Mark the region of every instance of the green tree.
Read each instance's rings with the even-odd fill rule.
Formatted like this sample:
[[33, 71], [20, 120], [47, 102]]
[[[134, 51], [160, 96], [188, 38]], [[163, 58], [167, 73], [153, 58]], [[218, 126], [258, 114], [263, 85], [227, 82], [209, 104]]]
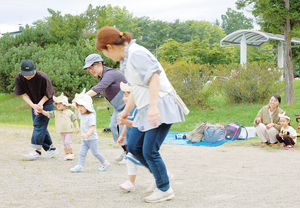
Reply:
[[245, 16], [244, 16], [242, 12], [238, 12], [230, 8], [228, 8], [226, 14], [221, 15], [222, 22], [221, 26], [225, 31], [225, 32], [227, 35], [237, 30], [244, 29], [253, 29], [253, 20], [252, 18], [248, 18]]
[[211, 22], [205, 21], [186, 21], [191, 23], [189, 23], [191, 30], [191, 40], [197, 37], [199, 37], [200, 41], [206, 40], [207, 39], [208, 40], [210, 44], [219, 43], [220, 40], [226, 36], [226, 35], [223, 29], [221, 29], [218, 25], [210, 23]]
[[213, 65], [220, 64], [228, 64], [237, 62], [238, 58], [235, 52], [234, 48], [222, 48], [219, 43], [210, 44], [208, 39], [201, 41], [198, 36], [191, 41], [186, 43], [180, 43], [172, 39], [168, 39], [165, 44], [162, 45], [159, 49], [159, 56], [161, 61], [166, 62], [173, 63], [181, 59], [186, 61], [186, 62], [198, 64], [209, 64]]
[[49, 32], [50, 35], [54, 42], [55, 42], [61, 45], [65, 43], [75, 45], [77, 41], [83, 38], [83, 31], [87, 26], [87, 21], [83, 14], [74, 16], [70, 14], [66, 14], [65, 16], [62, 16], [60, 11], [55, 12], [54, 10], [50, 9], [48, 9], [48, 11], [51, 15], [52, 16], [47, 18], [47, 19], [50, 25]]
[[252, 13], [257, 19], [258, 17], [258, 22], [262, 27], [265, 31], [272, 32], [277, 32], [280, 28], [280, 32], [284, 34], [284, 40], [285, 50], [284, 54], [285, 84], [285, 102], [288, 104], [292, 104], [295, 102], [293, 73], [292, 52], [291, 43], [292, 33], [295, 28], [299, 25], [300, 20], [299, 16], [300, 10], [300, 0], [238, 0], [236, 4], [239, 9], [247, 7], [251, 7]]
[[192, 25], [193, 21], [180, 22], [177, 18], [174, 23], [170, 23], [171, 30], [169, 34], [169, 38], [171, 38], [178, 42], [182, 43], [191, 41], [193, 37], [193, 35], [191, 29], [191, 23]]
[[169, 39], [159, 48], [160, 60], [166, 62], [173, 63], [178, 60], [182, 58], [184, 56], [184, 52], [182, 44], [172, 39]]

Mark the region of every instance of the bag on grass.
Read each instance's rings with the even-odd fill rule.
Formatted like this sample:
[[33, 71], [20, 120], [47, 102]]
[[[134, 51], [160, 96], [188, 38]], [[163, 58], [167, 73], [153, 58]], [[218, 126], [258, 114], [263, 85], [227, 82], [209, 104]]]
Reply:
[[213, 143], [220, 142], [225, 140], [225, 132], [221, 125], [206, 125], [204, 131], [204, 138], [206, 142]]
[[197, 124], [196, 128], [191, 132], [190, 131], [187, 135], [187, 139], [189, 140], [189, 143], [196, 143], [202, 141], [204, 138], [204, 130], [206, 123], [207, 122], [201, 123]]
[[243, 138], [246, 139], [248, 138], [248, 133], [247, 129], [243, 126], [236, 122], [235, 122], [228, 124], [225, 128], [225, 138], [228, 140], [236, 140], [240, 138], [241, 134], [243, 134]]

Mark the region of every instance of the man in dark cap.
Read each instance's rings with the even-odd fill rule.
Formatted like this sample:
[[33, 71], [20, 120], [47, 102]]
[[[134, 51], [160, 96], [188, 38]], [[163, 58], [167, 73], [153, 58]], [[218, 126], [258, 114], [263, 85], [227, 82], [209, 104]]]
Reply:
[[53, 102], [53, 96], [55, 92], [53, 88], [50, 80], [47, 74], [43, 72], [35, 70], [35, 66], [33, 60], [24, 60], [21, 64], [21, 72], [16, 75], [15, 82], [15, 89], [14, 93], [17, 95], [21, 95], [25, 102], [31, 107], [33, 123], [34, 128], [31, 140], [31, 147], [36, 150], [26, 155], [26, 159], [33, 160], [42, 158], [41, 148], [42, 148], [46, 151], [45, 158], [49, 158], [53, 157], [59, 153], [53, 145], [50, 135], [47, 129], [49, 118], [40, 113], [37, 109], [37, 104], [42, 105], [45, 111], [52, 111], [54, 107]]

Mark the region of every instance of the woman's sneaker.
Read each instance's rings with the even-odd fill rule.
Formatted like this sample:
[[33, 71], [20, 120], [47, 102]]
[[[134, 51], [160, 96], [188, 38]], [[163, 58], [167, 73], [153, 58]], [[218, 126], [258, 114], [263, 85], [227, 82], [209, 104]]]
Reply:
[[101, 164], [100, 168], [97, 170], [101, 171], [105, 171], [110, 165], [110, 162], [109, 162], [106, 160], [105, 162]]
[[31, 152], [27, 155], [24, 156], [29, 160], [35, 160], [43, 158], [41, 157], [43, 156], [36, 151], [33, 151]]
[[[145, 191], [146, 196], [147, 195], [152, 193], [157, 188], [155, 178], [150, 185]], [[168, 171], [167, 170], [167, 174], [169, 178], [169, 184], [172, 180], [173, 182], [174, 176], [174, 174]]]
[[154, 190], [154, 192], [149, 196], [145, 197], [145, 201], [149, 203], [153, 203], [160, 202], [172, 199], [174, 196], [175, 198], [175, 196], [171, 187], [165, 192], [164, 192], [158, 189]]
[[127, 191], [135, 191], [135, 185], [130, 181], [128, 180], [124, 183], [119, 185], [119, 189], [120, 188]]
[[74, 173], [84, 172], [84, 167], [79, 165], [77, 165], [69, 170]]

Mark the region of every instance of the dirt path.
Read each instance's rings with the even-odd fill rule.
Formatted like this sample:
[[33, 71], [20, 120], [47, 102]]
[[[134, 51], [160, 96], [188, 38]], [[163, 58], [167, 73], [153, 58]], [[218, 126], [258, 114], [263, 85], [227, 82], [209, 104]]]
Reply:
[[[33, 161], [24, 161], [24, 155], [31, 151], [30, 144], [31, 128], [19, 126], [8, 126], [0, 125], [0, 159], [1, 163], [0, 180], [0, 207], [43, 207], [47, 208], [58, 207], [120, 207], [124, 208], [147, 207], [245, 207], [253, 208], [258, 207], [300, 207], [300, 200], [298, 196], [300, 184], [300, 163], [298, 150], [286, 150], [270, 151], [257, 147], [236, 147], [225, 145], [217, 147], [203, 147], [168, 145], [162, 144], [161, 152], [168, 169], [175, 174], [175, 179], [171, 184], [176, 196], [170, 201], [154, 204], [145, 203], [143, 191], [152, 182], [152, 177], [145, 168], [139, 168], [136, 185], [136, 191], [131, 193], [125, 192], [119, 189], [118, 185], [127, 179], [127, 173], [126, 166], [117, 165], [113, 160], [117, 155], [121, 153], [121, 149], [109, 138], [101, 137], [99, 144], [100, 151], [113, 165], [105, 172], [98, 172], [99, 163], [90, 152], [88, 153], [84, 173], [73, 174], [68, 170], [77, 164], [78, 156], [76, 156], [74, 161], [63, 161], [63, 148], [59, 135], [49, 130], [60, 153], [56, 158]], [[78, 134], [73, 142], [74, 152], [78, 154], [80, 146], [80, 139]]]

